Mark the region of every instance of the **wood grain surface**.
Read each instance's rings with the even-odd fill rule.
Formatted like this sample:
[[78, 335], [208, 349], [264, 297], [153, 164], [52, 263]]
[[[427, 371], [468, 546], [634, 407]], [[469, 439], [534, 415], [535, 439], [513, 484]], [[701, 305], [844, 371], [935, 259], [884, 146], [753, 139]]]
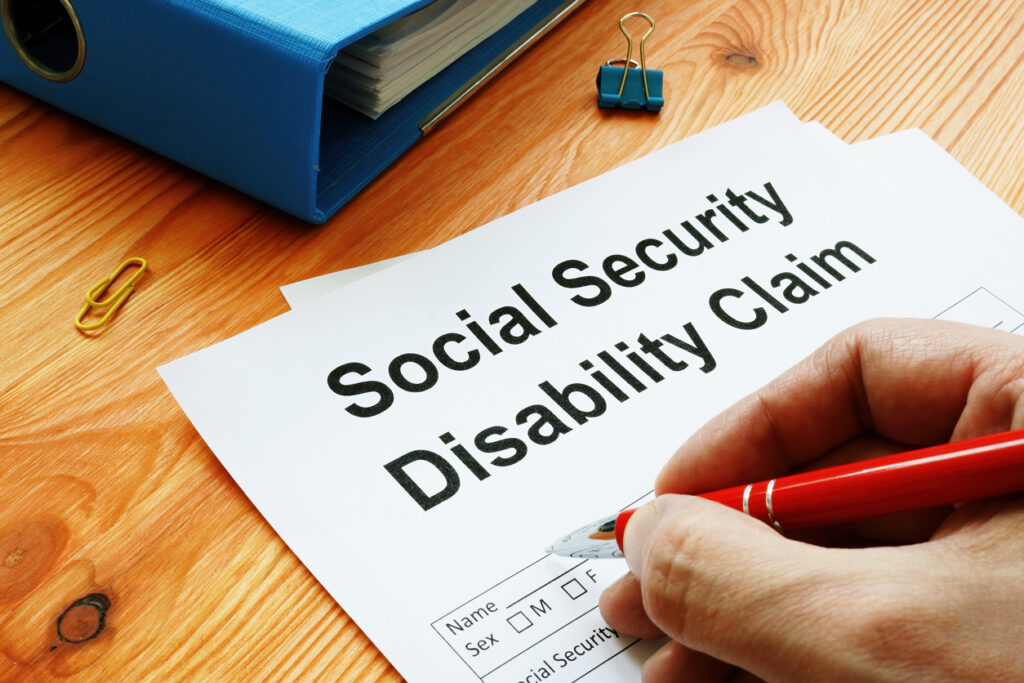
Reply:
[[[1018, 212], [1024, 207], [1024, 114], [1024, 3], [960, 0], [790, 0], [592, 0], [400, 160], [324, 226], [310, 226], [6, 86], [0, 85], [0, 525], [0, 680], [296, 680], [399, 680], [400, 676], [272, 531], [199, 437], [157, 376], [156, 366], [233, 335], [286, 310], [279, 285], [436, 245], [481, 224], [725, 120], [781, 98], [804, 120], [817, 119], [850, 142], [909, 127], [921, 127]], [[664, 71], [666, 108], [658, 115], [597, 109], [593, 82], [599, 64], [626, 51], [617, 18], [635, 9], [658, 19], [648, 45], [648, 64]], [[71, 325], [87, 289], [129, 255], [146, 257], [151, 267], [111, 326], [83, 335]]]

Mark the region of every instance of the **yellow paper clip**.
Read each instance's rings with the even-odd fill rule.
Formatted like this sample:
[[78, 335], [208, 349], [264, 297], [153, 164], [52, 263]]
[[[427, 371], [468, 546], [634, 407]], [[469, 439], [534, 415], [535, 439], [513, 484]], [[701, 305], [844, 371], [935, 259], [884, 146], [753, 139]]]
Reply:
[[[111, 275], [96, 283], [86, 294], [86, 303], [75, 319], [75, 325], [79, 330], [86, 331], [94, 330], [105, 324], [116, 312], [134, 290], [134, 284], [142, 274], [147, 266], [147, 262], [144, 258], [132, 257], [123, 261]], [[107, 289], [120, 275], [132, 265], [137, 265], [138, 269], [130, 276], [128, 280], [113, 293], [101, 300]], [[88, 312], [90, 308], [108, 308], [99, 320], [93, 323], [85, 324], [82, 319]]]

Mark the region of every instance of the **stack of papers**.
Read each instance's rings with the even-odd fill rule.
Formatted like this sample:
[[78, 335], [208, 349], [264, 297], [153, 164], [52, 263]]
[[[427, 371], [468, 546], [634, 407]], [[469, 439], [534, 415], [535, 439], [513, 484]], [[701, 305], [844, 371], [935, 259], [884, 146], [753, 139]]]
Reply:
[[511, 21], [532, 4], [534, 0], [506, 0], [496, 3], [491, 0], [436, 0], [424, 8], [392, 23], [344, 48], [335, 59], [326, 76], [325, 91], [327, 95], [374, 119], [378, 117], [418, 87]]
[[596, 608], [600, 591], [627, 570], [622, 560], [581, 560], [547, 556], [543, 549], [557, 536], [649, 497], [656, 472], [680, 443], [712, 416], [782, 372], [845, 327], [874, 316], [940, 317], [1018, 333], [1024, 329], [1024, 221], [921, 132], [913, 129], [849, 147], [818, 124], [801, 122], [778, 103], [700, 134], [506, 216], [436, 248], [371, 267], [317, 278], [283, 288], [293, 311], [159, 369], [163, 378], [206, 442], [284, 540], [405, 677], [414, 681], [638, 681], [641, 662], [658, 646], [607, 627]]

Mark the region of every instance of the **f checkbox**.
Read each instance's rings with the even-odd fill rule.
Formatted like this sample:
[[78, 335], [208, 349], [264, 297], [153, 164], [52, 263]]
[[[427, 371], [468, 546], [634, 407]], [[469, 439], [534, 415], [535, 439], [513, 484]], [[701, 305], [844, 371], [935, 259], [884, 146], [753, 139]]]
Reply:
[[562, 590], [573, 600], [575, 600], [587, 593], [587, 589], [579, 581], [579, 580], [575, 578], [561, 585]]

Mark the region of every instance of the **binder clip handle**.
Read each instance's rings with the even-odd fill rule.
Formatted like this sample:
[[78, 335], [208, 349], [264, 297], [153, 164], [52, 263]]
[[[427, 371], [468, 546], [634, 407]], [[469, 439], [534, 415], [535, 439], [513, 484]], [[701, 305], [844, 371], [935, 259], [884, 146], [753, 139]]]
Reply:
[[[655, 21], [650, 16], [643, 12], [635, 11], [627, 14], [622, 17], [619, 22], [620, 29], [627, 39], [627, 53], [624, 62], [627, 64], [636, 63], [631, 60], [633, 45], [633, 40], [631, 35], [625, 26], [625, 21], [630, 18], [636, 16], [644, 18], [650, 25], [648, 29], [640, 39], [640, 65], [642, 72], [645, 95], [649, 100], [650, 92], [648, 85], [645, 55], [645, 44], [648, 37], [653, 33], [655, 26]], [[619, 88], [618, 94], [621, 98], [626, 82], [626, 75], [629, 69], [624, 69], [622, 79]]]
[[[643, 108], [649, 111], [659, 111], [663, 105], [662, 88], [663, 73], [658, 70], [646, 69], [646, 40], [655, 29], [655, 20], [645, 13], [636, 11], [626, 14], [619, 21], [620, 29], [627, 39], [627, 52], [625, 58], [610, 59], [600, 68], [597, 81], [599, 106], [608, 108], [621, 107], [629, 109], [638, 109]], [[626, 21], [633, 17], [640, 17], [648, 21], [649, 27], [639, 40], [640, 60], [639, 66], [632, 57], [634, 42], [633, 37], [625, 25]]]

